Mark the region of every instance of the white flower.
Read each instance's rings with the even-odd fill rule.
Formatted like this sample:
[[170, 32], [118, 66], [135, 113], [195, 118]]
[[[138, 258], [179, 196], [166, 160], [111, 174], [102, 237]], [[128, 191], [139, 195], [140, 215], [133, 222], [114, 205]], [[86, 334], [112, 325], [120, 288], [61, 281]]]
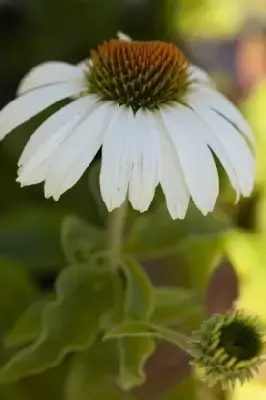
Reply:
[[157, 41], [151, 42], [129, 41], [128, 37], [120, 34], [119, 39], [106, 42], [93, 51], [89, 60], [76, 66], [61, 62], [49, 62], [33, 68], [22, 81], [18, 90], [18, 98], [7, 105], [0, 113], [0, 138], [44, 109], [56, 102], [69, 98], [73, 100], [46, 120], [31, 137], [19, 160], [18, 180], [22, 186], [45, 182], [45, 196], [58, 200], [61, 195], [75, 184], [93, 160], [98, 150], [102, 149], [100, 184], [102, 198], [110, 211], [122, 204], [127, 196], [134, 209], [142, 211], [147, 210], [153, 198], [156, 187], [160, 184], [165, 195], [167, 206], [172, 218], [184, 218], [191, 198], [204, 215], [213, 210], [219, 191], [219, 180], [213, 154], [220, 160], [238, 197], [247, 196], [251, 193], [254, 180], [253, 136], [250, 128], [238, 110], [222, 95], [217, 92], [207, 74], [198, 68], [189, 64], [183, 53], [172, 44]]

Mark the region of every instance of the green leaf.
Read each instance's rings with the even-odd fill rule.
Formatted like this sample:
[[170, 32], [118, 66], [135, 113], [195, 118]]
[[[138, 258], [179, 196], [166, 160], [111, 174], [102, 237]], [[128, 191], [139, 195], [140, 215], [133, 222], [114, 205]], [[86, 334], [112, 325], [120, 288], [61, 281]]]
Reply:
[[229, 219], [222, 213], [217, 211], [204, 216], [193, 206], [191, 205], [184, 220], [172, 220], [164, 206], [154, 213], [147, 213], [136, 220], [133, 226], [129, 237], [124, 244], [124, 252], [143, 258], [162, 257], [171, 253], [175, 253], [181, 246], [189, 240], [198, 238], [218, 236], [228, 231], [231, 227]]
[[13, 328], [4, 338], [4, 344], [6, 348], [24, 345], [36, 339], [40, 335], [42, 328], [42, 314], [45, 307], [49, 304], [50, 300], [41, 300], [29, 306], [29, 307], [19, 318], [15, 324]]
[[[124, 319], [149, 319], [152, 314], [154, 307], [154, 291], [149, 279], [143, 268], [138, 262], [131, 258], [123, 259], [122, 265], [126, 278], [127, 283], [126, 287], [124, 307]], [[119, 362], [120, 360], [119, 379], [118, 381], [120, 386], [124, 390], [128, 390], [138, 385], [141, 385], [145, 380], [144, 366], [147, 359], [153, 352], [155, 349], [155, 345], [152, 338], [144, 337], [140, 337], [136, 338], [133, 337], [129, 338], [124, 338], [119, 340]]]
[[144, 269], [137, 261], [132, 258], [127, 258], [122, 261], [121, 265], [125, 274], [127, 282], [125, 298], [124, 309], [124, 318], [129, 319], [149, 319], [152, 314], [154, 307], [154, 293], [153, 288], [149, 279]]
[[187, 319], [204, 312], [202, 302], [198, 295], [194, 291], [190, 289], [178, 287], [174, 288], [161, 287], [154, 289], [155, 293], [155, 304], [154, 311], [152, 315], [151, 319], [154, 324], [166, 324], [182, 322]]
[[116, 385], [118, 370], [118, 364], [117, 341], [111, 341], [103, 342], [99, 339], [91, 348], [86, 351], [76, 354], [72, 360], [66, 381], [65, 400], [104, 400], [102, 399], [111, 400], [133, 400], [133, 397], [129, 394], [121, 391]]
[[162, 326], [143, 321], [126, 321], [118, 325], [113, 328], [105, 335], [104, 340], [113, 339], [125, 337], [125, 338], [144, 337], [153, 337], [165, 340], [185, 350], [189, 350], [188, 343], [188, 338], [184, 335], [172, 329], [166, 328]]
[[6, 260], [0, 260], [0, 332], [0, 336], [7, 332], [5, 331], [10, 328], [16, 319], [29, 305], [38, 295], [37, 291], [30, 279], [27, 271], [18, 263]]
[[68, 375], [66, 381], [66, 393], [65, 400], [92, 400], [97, 396], [107, 391], [109, 387], [115, 383], [116, 378], [118, 371], [118, 363], [117, 342], [115, 341], [104, 342], [99, 339], [92, 347], [85, 351], [78, 353], [76, 353], [71, 363]]
[[118, 383], [120, 387], [124, 390], [129, 390], [135, 387], [140, 385], [144, 382], [146, 378], [145, 374], [144, 369], [145, 364], [148, 358], [155, 350], [155, 343], [152, 337], [126, 337], [124, 338], [120, 338], [119, 343], [120, 366]]
[[111, 311], [113, 303], [113, 285], [112, 276], [105, 270], [97, 270], [81, 265], [77, 266], [72, 266], [63, 270], [58, 279], [56, 288], [57, 294], [57, 300], [47, 305], [43, 311], [42, 332], [34, 343], [28, 347], [18, 352], [0, 371], [0, 382], [7, 382], [16, 380], [31, 374], [36, 374], [59, 364], [68, 352], [87, 349], [94, 341], [96, 336], [109, 315]]
[[71, 216], [64, 219], [61, 230], [61, 245], [63, 249], [67, 261], [71, 264], [87, 262], [90, 258], [91, 252], [96, 250], [100, 248], [103, 241], [103, 232], [93, 226], [86, 223], [82, 220], [76, 217], [71, 217]]

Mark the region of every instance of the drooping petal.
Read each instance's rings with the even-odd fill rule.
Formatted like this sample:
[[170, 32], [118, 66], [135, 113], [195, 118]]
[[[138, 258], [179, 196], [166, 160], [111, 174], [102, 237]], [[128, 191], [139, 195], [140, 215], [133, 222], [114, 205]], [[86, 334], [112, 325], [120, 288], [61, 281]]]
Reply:
[[182, 219], [185, 217], [189, 203], [190, 197], [185, 181], [183, 172], [180, 165], [177, 153], [165, 127], [159, 117], [158, 120], [158, 124], [161, 150], [160, 171], [160, 181], [166, 200], [167, 207], [172, 218], [175, 219]]
[[59, 83], [54, 85], [45, 87], [31, 91], [7, 104], [0, 112], [0, 139], [2, 139], [14, 129], [54, 103], [79, 93], [81, 89], [79, 85], [71, 83]]
[[124, 201], [128, 191], [129, 199], [133, 208], [142, 212], [147, 210], [154, 196], [155, 188], [158, 182], [158, 170], [159, 154], [158, 131], [154, 120], [151, 114], [141, 111], [134, 115], [132, 109], [125, 107], [120, 107], [115, 117], [110, 124], [106, 133], [103, 144], [102, 155], [102, 165], [100, 177], [100, 185], [102, 196], [106, 204], [109, 211], [120, 206]]
[[68, 82], [75, 81], [82, 81], [84, 76], [83, 69], [78, 66], [76, 66], [63, 62], [54, 61], [56, 62], [46, 62], [36, 67], [32, 68], [29, 72], [21, 81], [17, 91], [17, 95], [21, 95], [38, 87], [58, 83]]
[[99, 100], [97, 96], [92, 95], [88, 95], [73, 102], [69, 104], [62, 108], [57, 112], [50, 117], [33, 133], [24, 149], [22, 154], [18, 162], [19, 167], [25, 163], [28, 163], [33, 156], [37, 156], [39, 159], [39, 152], [44, 149], [51, 145], [51, 140], [54, 140], [53, 137], [57, 133], [59, 129], [67, 125], [74, 119], [74, 120], [78, 119], [83, 116], [86, 111], [88, 112], [91, 106], [95, 104]]
[[16, 180], [18, 182], [21, 184], [21, 187], [40, 183], [44, 181], [46, 176], [49, 169], [50, 163], [51, 161], [49, 157], [48, 159], [39, 164], [35, 169], [27, 171], [22, 167], [21, 166], [18, 170], [18, 176]]
[[[190, 121], [194, 123], [195, 126], [197, 126], [197, 135], [211, 148], [218, 158], [225, 170], [228, 176], [232, 186], [235, 190], [237, 194], [237, 200], [239, 200], [240, 192], [241, 191], [240, 186], [238, 179], [236, 169], [235, 171], [233, 160], [230, 159], [225, 148], [215, 133], [213, 133], [216, 128], [215, 126], [211, 126], [208, 122], [208, 118], [203, 117], [204, 112], [201, 112], [202, 108], [193, 107], [193, 104], [189, 104], [194, 108], [194, 112], [189, 109], [187, 109], [189, 116]], [[210, 112], [215, 115], [214, 111], [204, 109]]]
[[116, 112], [116, 114], [109, 125], [104, 138], [102, 150], [102, 159], [100, 175], [100, 188], [103, 199], [109, 211], [111, 211], [121, 205], [124, 201], [127, 195], [130, 173], [132, 166], [132, 154], [134, 138], [131, 134], [131, 124], [134, 123], [134, 116], [132, 110], [124, 106], [120, 106]]
[[226, 97], [212, 89], [207, 87], [199, 87], [195, 92], [188, 95], [187, 100], [189, 105], [191, 101], [195, 101], [199, 102], [203, 105], [214, 110], [218, 113], [224, 116], [224, 117], [235, 125], [248, 141], [252, 148], [254, 147], [254, 138], [251, 127], [249, 125], [239, 111]]
[[85, 171], [95, 156], [102, 144], [106, 128], [112, 117], [116, 108], [112, 102], [98, 103], [87, 116], [61, 146], [56, 154], [47, 174], [45, 185], [45, 197], [52, 197], [56, 200], [67, 190], [74, 185]]
[[230, 164], [233, 169], [235, 175], [242, 195], [246, 196], [250, 195], [254, 185], [255, 165], [255, 160], [247, 143], [238, 131], [220, 115], [212, 110], [205, 107], [199, 102], [192, 102], [191, 105], [204, 123], [208, 126], [212, 133], [213, 139], [215, 138], [220, 144], [226, 153], [229, 164], [226, 164], [223, 160], [221, 152], [215, 151], [213, 144], [209, 141], [211, 137], [207, 138], [209, 145], [213, 148], [224, 167], [230, 179], [232, 185], [236, 190], [236, 186], [232, 178], [229, 168]]
[[197, 133], [198, 127], [192, 119], [191, 121], [189, 110], [185, 107], [180, 105], [176, 107], [166, 107], [161, 110], [161, 114], [167, 130], [176, 149], [187, 187], [194, 202], [204, 215], [213, 210], [219, 191], [219, 184], [216, 166], [212, 155], [207, 145]]
[[[55, 114], [48, 120], [41, 127], [40, 136], [44, 136], [43, 133], [47, 133], [49, 135], [47, 139], [37, 147], [34, 147], [35, 151], [33, 154], [33, 147], [32, 149], [32, 153], [27, 162], [19, 169], [17, 181], [21, 183], [23, 186], [41, 182], [45, 180], [47, 174], [50, 166], [56, 157], [56, 154], [61, 145], [65, 142], [84, 117], [85, 113], [89, 112], [90, 107], [82, 109], [86, 99], [79, 99], [76, 104], [72, 103], [66, 107], [69, 111], [68, 120], [61, 124], [62, 120], [61, 116], [65, 112], [64, 108]], [[80, 104], [81, 108], [79, 114], [75, 112], [73, 115], [74, 108], [70, 114], [70, 106], [73, 105], [75, 109], [77, 104]], [[54, 129], [49, 132], [47, 129], [49, 126]], [[81, 104], [81, 100], [83, 100], [83, 104]], [[38, 138], [36, 135], [36, 142]], [[61, 115], [58, 115], [61, 111]]]
[[[154, 196], [155, 189], [159, 180], [159, 165], [160, 155], [159, 134], [155, 119], [153, 117], [152, 113], [140, 110], [134, 117], [130, 131], [134, 140], [131, 151], [133, 156], [133, 163], [129, 183], [129, 199], [134, 209], [144, 212], [148, 209]], [[130, 147], [127, 151], [130, 152]]]

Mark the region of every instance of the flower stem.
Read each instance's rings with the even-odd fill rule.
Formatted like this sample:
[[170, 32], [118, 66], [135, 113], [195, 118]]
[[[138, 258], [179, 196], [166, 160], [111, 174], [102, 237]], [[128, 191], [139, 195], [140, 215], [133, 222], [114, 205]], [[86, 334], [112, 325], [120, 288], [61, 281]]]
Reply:
[[111, 266], [113, 269], [117, 268], [118, 263], [120, 255], [123, 236], [123, 231], [125, 223], [126, 217], [127, 207], [128, 205], [126, 200], [120, 207], [111, 212], [109, 218], [107, 228], [107, 246], [110, 251]]

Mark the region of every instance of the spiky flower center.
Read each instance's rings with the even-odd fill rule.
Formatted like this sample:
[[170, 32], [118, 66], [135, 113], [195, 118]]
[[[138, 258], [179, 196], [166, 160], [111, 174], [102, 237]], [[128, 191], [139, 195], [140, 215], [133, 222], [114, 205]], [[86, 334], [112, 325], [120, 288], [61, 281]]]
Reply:
[[161, 104], [176, 101], [181, 101], [189, 84], [188, 73], [188, 62], [183, 53], [174, 44], [157, 41], [134, 41], [130, 42], [118, 40], [110, 40], [99, 46], [97, 50], [91, 52], [91, 58], [92, 64], [89, 70], [87, 78], [89, 91], [92, 93], [97, 93], [104, 100], [110, 100], [115, 101], [120, 105], [125, 105], [132, 108], [135, 113], [141, 108], [152, 110], [158, 108]]
[[236, 358], [239, 361], [243, 361], [250, 360], [257, 356], [261, 351], [261, 340], [254, 327], [244, 323], [240, 321], [232, 321], [229, 325], [222, 327], [220, 332], [219, 347], [224, 348], [225, 352], [232, 357]]
[[210, 384], [221, 382], [222, 386], [226, 387], [234, 384], [238, 380], [242, 382], [251, 378], [254, 374], [259, 366], [263, 361], [262, 355], [264, 347], [264, 336], [262, 328], [259, 323], [257, 318], [245, 315], [244, 312], [237, 311], [236, 313], [228, 313], [224, 315], [215, 315], [202, 323], [201, 329], [193, 334], [191, 340], [191, 354], [194, 358], [193, 364], [204, 369], [206, 378], [208, 379]]

